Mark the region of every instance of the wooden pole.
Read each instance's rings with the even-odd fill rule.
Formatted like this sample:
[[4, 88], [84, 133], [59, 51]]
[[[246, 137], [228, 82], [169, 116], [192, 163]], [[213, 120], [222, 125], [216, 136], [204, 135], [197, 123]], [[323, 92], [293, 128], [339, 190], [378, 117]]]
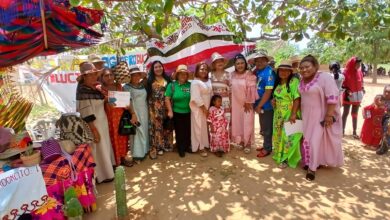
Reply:
[[48, 49], [48, 42], [47, 38], [46, 23], [45, 17], [44, 4], [44, 0], [40, 0], [40, 11], [42, 22], [43, 35], [44, 39], [44, 43], [45, 49]]

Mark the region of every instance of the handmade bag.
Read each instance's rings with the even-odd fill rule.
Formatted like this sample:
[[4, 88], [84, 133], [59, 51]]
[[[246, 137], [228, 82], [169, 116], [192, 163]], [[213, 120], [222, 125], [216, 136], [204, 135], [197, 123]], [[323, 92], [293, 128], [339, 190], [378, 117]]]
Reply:
[[119, 125], [119, 127], [118, 131], [119, 135], [135, 135], [136, 133], [136, 127], [130, 123], [132, 122], [130, 121], [132, 117], [130, 112], [127, 110], [125, 110], [122, 114]]
[[57, 121], [56, 126], [59, 127], [60, 131], [60, 139], [63, 140], [68, 140], [72, 141], [75, 145], [79, 145], [83, 143], [92, 143], [94, 139], [94, 137], [90, 128], [86, 122], [79, 117], [75, 115], [62, 115], [60, 119]]
[[130, 71], [128, 66], [126, 62], [125, 61], [121, 61], [113, 68], [113, 72], [114, 76], [116, 82], [119, 83], [123, 84], [131, 82], [130, 81], [130, 74], [129, 76]]
[[41, 154], [44, 161], [49, 163], [53, 161], [63, 154], [60, 146], [58, 142], [54, 139], [51, 138], [51, 139], [46, 140], [41, 143]]

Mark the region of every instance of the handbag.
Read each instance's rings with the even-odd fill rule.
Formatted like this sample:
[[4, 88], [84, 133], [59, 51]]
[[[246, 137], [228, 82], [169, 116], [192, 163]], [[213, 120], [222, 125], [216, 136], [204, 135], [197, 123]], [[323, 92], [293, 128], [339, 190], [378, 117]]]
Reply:
[[113, 69], [114, 78], [117, 83], [121, 83], [122, 84], [131, 82], [130, 81], [130, 71], [128, 65], [125, 61], [122, 61], [118, 63]]
[[79, 145], [83, 143], [92, 143], [94, 139], [94, 137], [90, 128], [86, 122], [82, 119], [79, 117], [75, 115], [63, 114], [57, 122], [56, 125], [60, 130], [60, 139], [63, 140], [68, 140], [72, 141], [75, 145]]
[[136, 127], [130, 123], [132, 122], [130, 121], [132, 117], [130, 112], [128, 110], [124, 110], [124, 112], [123, 112], [120, 120], [119, 125], [118, 131], [119, 135], [135, 135], [136, 133]]

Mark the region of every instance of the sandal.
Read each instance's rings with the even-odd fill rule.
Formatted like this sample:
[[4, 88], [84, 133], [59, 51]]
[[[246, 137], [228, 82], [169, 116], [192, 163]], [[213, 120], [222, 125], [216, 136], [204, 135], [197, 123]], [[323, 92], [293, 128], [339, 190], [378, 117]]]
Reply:
[[360, 137], [356, 134], [354, 134], [352, 135], [354, 139], [360, 139]]
[[128, 167], [132, 167], [134, 165], [133, 161], [129, 160], [127, 160], [124, 158], [122, 158], [121, 163], [121, 165]]
[[222, 151], [218, 151], [214, 153], [216, 154], [215, 155], [218, 157], [222, 157], [224, 152]]
[[203, 157], [207, 157], [207, 152], [203, 149], [204, 150], [200, 150], [200, 155]]
[[259, 153], [260, 154], [256, 154], [258, 155], [256, 156], [260, 158], [268, 156], [271, 152], [268, 151], [263, 148]]
[[284, 169], [288, 167], [288, 165], [286, 161], [282, 161], [284, 162], [280, 163], [278, 167], [281, 169]]
[[251, 148], [249, 147], [245, 147], [244, 149], [244, 153], [249, 154], [251, 152]]
[[156, 153], [160, 156], [164, 154], [164, 151], [162, 150], [160, 150]]
[[156, 159], [157, 159], [157, 153], [155, 148], [154, 148], [150, 150], [149, 153], [149, 158], [153, 160]]
[[307, 171], [306, 178], [307, 180], [312, 181], [315, 179], [315, 171], [313, 171], [309, 169]]

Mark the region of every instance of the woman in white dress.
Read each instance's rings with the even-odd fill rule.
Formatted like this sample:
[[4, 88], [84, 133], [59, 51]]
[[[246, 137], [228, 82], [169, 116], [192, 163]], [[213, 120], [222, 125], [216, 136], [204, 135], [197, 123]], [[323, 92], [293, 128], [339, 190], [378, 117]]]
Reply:
[[191, 113], [191, 139], [192, 151], [195, 152], [199, 150], [201, 156], [206, 157], [207, 153], [204, 148], [209, 148], [208, 129], [207, 122], [208, 110], [213, 92], [212, 91], [212, 85], [210, 80], [208, 76], [209, 69], [207, 64], [202, 62], [196, 65], [195, 78], [191, 84], [191, 99], [190, 103]]
[[76, 98], [77, 110], [80, 114], [83, 120], [87, 122], [94, 136], [94, 143], [92, 143], [92, 153], [96, 164], [95, 171], [97, 175], [97, 183], [112, 181], [114, 177], [113, 166], [115, 163], [114, 155], [110, 140], [108, 122], [104, 107], [104, 95], [96, 89], [98, 82], [97, 82], [100, 70], [97, 70], [93, 64], [89, 62], [84, 62], [80, 64], [80, 71], [81, 75], [77, 78], [78, 84], [76, 94]]

